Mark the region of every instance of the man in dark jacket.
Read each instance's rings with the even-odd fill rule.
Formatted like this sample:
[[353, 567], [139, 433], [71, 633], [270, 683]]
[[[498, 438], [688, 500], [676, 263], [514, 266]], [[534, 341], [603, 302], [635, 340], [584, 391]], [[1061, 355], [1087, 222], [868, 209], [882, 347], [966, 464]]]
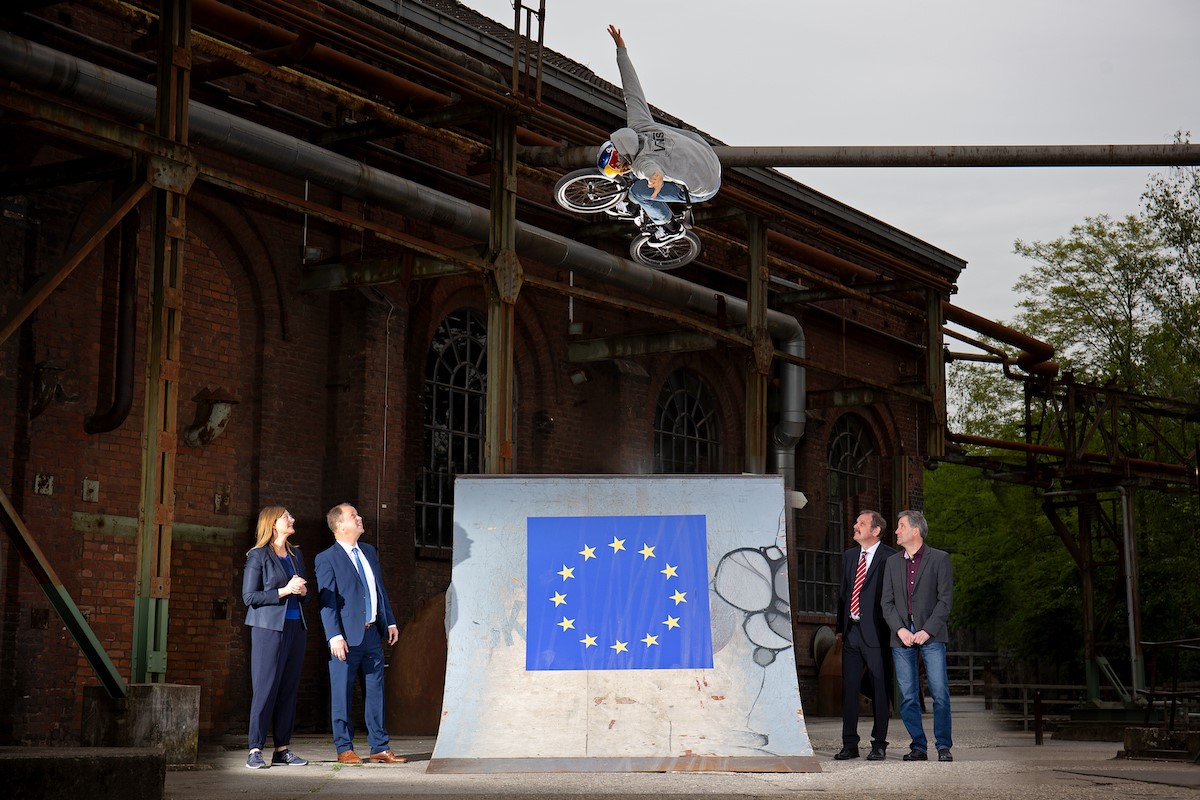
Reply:
[[880, 610], [885, 564], [898, 551], [880, 542], [886, 523], [877, 511], [862, 511], [853, 526], [856, 545], [843, 554], [843, 574], [839, 594], [836, 634], [842, 645], [842, 683], [843, 749], [834, 756], [838, 761], [859, 757], [859, 696], [863, 683], [863, 669], [867, 670], [869, 692], [874, 718], [868, 760], [879, 761], [886, 758], [889, 717], [890, 673], [889, 630]]
[[951, 713], [946, 661], [947, 627], [953, 596], [953, 573], [949, 553], [925, 545], [928, 522], [920, 511], [902, 511], [896, 529], [897, 543], [903, 550], [902, 557], [890, 558], [885, 572], [882, 602], [883, 614], [892, 632], [891, 645], [897, 681], [901, 696], [901, 717], [912, 740], [909, 753], [903, 757], [905, 761], [927, 761], [927, 739], [923, 728], [919, 692], [918, 652], [924, 664], [929, 690], [933, 703], [933, 729], [939, 761], [952, 762]]

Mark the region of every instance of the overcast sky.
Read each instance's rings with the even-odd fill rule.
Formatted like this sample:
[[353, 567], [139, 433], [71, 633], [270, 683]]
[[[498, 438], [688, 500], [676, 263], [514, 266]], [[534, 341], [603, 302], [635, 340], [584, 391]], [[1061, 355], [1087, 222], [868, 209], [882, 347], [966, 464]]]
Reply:
[[[731, 145], [1164, 144], [1180, 129], [1200, 140], [1200, 0], [823, 0], [546, 0], [545, 44], [619, 85], [612, 41], [604, 29], [609, 21], [621, 28], [650, 102]], [[1135, 168], [975, 169], [786, 169], [795, 179], [967, 261], [954, 304], [1005, 322], [1016, 315], [1013, 283], [1031, 264], [1011, 253], [1014, 240], [1049, 240], [1063, 236], [1086, 216], [1134, 214], [1151, 170]], [[514, 9], [510, 0], [463, 0], [463, 4], [511, 27]]]

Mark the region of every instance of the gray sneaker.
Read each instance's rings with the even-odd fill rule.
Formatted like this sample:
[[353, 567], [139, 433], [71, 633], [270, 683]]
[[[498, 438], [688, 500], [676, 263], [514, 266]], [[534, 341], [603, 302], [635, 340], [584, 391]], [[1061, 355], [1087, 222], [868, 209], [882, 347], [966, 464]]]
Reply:
[[261, 752], [259, 751], [253, 751], [248, 754], [246, 762], [246, 767], [252, 769], [267, 769], [269, 765], [265, 761]]
[[272, 765], [301, 766], [306, 766], [309, 762], [293, 753], [290, 749], [274, 752], [272, 759]]

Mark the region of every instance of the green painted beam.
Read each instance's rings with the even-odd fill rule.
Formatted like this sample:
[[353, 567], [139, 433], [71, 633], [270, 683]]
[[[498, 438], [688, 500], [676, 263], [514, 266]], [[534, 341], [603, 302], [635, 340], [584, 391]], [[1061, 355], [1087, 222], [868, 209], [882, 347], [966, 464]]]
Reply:
[[128, 693], [127, 686], [84, 616], [62, 584], [52, 567], [4, 492], [0, 489], [0, 501], [7, 523], [5, 527], [24, 562], [33, 574], [66, 627], [84, 654], [101, 683], [112, 698], [125, 698]]

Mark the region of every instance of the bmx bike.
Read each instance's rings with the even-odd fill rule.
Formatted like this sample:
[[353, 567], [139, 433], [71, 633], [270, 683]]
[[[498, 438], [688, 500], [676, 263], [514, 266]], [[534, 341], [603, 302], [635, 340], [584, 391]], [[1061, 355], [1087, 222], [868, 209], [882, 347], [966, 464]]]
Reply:
[[554, 196], [559, 205], [574, 212], [586, 214], [604, 213], [615, 218], [629, 221], [636, 225], [639, 231], [630, 244], [630, 257], [636, 262], [645, 266], [662, 270], [675, 268], [690, 263], [700, 254], [702, 246], [699, 237], [692, 231], [693, 221], [690, 203], [678, 209], [672, 208], [673, 220], [679, 223], [682, 233], [664, 240], [662, 226], [650, 221], [640, 207], [627, 196], [633, 180], [625, 175], [608, 177], [594, 169], [582, 169], [567, 174], [555, 185]]

